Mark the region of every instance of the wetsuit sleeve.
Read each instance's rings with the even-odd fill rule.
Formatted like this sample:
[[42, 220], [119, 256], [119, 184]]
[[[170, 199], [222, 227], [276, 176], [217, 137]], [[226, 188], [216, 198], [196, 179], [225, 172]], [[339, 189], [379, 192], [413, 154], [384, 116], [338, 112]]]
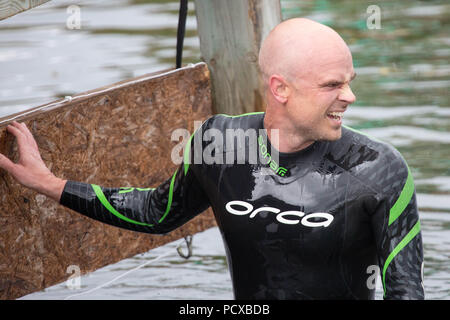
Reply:
[[378, 260], [384, 293], [384, 299], [424, 299], [423, 274], [423, 251], [421, 229], [416, 199], [414, 184], [410, 170], [401, 155], [396, 150], [396, 156], [389, 160], [384, 167], [384, 169], [379, 171], [378, 179], [381, 190], [376, 208], [371, 220], [376, 242], [378, 254]]
[[[201, 185], [198, 181], [193, 170], [194, 166], [189, 164], [193, 148], [186, 147], [183, 163], [178, 168], [172, 176], [156, 188], [107, 188], [96, 185], [72, 181], [67, 181], [59, 203], [90, 218], [115, 226], [130, 230], [141, 232], [159, 234], [167, 233], [177, 228], [208, 208], [210, 205]], [[192, 136], [187, 145], [192, 143]]]

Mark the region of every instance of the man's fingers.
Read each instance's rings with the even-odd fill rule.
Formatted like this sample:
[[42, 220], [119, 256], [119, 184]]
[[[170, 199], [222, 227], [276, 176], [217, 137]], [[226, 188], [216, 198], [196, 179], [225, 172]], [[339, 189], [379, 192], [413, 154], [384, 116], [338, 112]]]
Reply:
[[33, 135], [24, 122], [20, 123], [19, 123], [21, 130], [27, 138], [30, 143], [37, 149], [38, 149], [38, 147], [35, 139]]
[[16, 128], [20, 131], [22, 132], [23, 131], [23, 127], [22, 123], [20, 123], [16, 121], [13, 121], [9, 124], [13, 127]]
[[23, 134], [27, 139], [29, 138], [29, 134], [31, 134], [25, 124], [24, 122], [20, 123], [16, 121], [13, 121], [10, 125], [14, 128], [15, 128]]
[[27, 141], [28, 140], [25, 134], [22, 132], [23, 128], [18, 128], [17, 125], [8, 125], [7, 129], [10, 133], [14, 135], [18, 141], [19, 147], [23, 146]]
[[37, 150], [38, 148], [38, 146], [34, 137], [30, 130], [25, 123], [26, 122], [21, 122], [13, 121], [12, 123], [16, 129], [17, 128], [20, 132], [24, 133], [23, 134], [31, 145], [33, 145]]
[[11, 173], [14, 169], [16, 165], [9, 159], [2, 154], [0, 154], [0, 168], [1, 168]]
[[12, 134], [19, 140], [21, 140], [19, 143], [24, 141], [26, 138], [25, 134], [21, 131], [24, 129], [19, 128], [13, 123], [7, 126], [7, 130]]
[[29, 155], [34, 154], [33, 151], [39, 153], [36, 143], [33, 138], [28, 138], [24, 130], [23, 126], [16, 122], [6, 128], [7, 130], [16, 137], [17, 140], [20, 159], [19, 162], [22, 162], [22, 160], [27, 159]]

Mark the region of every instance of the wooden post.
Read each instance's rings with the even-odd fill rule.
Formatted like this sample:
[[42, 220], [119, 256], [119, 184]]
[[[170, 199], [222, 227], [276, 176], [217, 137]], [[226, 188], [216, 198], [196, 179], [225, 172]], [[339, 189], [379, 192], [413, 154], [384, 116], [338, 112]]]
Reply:
[[272, 28], [281, 22], [281, 9], [280, 0], [195, 0], [195, 4], [201, 53], [210, 70], [213, 94], [213, 109], [214, 113], [239, 114], [264, 110], [261, 80], [259, 76], [258, 53], [262, 42]]
[[0, 0], [0, 20], [2, 20], [24, 11], [28, 10], [35, 7], [47, 2], [51, 0]]

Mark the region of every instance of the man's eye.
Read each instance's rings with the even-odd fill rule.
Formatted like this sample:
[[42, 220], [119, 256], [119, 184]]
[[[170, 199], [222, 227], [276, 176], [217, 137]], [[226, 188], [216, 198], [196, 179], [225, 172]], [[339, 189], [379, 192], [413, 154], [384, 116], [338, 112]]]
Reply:
[[336, 87], [340, 86], [340, 83], [336, 82], [331, 82], [333, 83], [329, 83], [325, 86], [330, 87]]

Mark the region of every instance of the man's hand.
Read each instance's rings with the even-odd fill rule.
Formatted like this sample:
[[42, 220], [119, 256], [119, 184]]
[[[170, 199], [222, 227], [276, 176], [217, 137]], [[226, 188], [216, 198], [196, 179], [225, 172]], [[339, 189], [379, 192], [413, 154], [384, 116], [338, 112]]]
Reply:
[[0, 167], [8, 172], [21, 184], [47, 196], [58, 202], [60, 198], [65, 185], [66, 181], [55, 177], [46, 166], [41, 157], [36, 141], [31, 133], [24, 123], [14, 122], [7, 127], [8, 131], [16, 137], [18, 143], [19, 157], [18, 163], [14, 163], [2, 154], [0, 154]]

